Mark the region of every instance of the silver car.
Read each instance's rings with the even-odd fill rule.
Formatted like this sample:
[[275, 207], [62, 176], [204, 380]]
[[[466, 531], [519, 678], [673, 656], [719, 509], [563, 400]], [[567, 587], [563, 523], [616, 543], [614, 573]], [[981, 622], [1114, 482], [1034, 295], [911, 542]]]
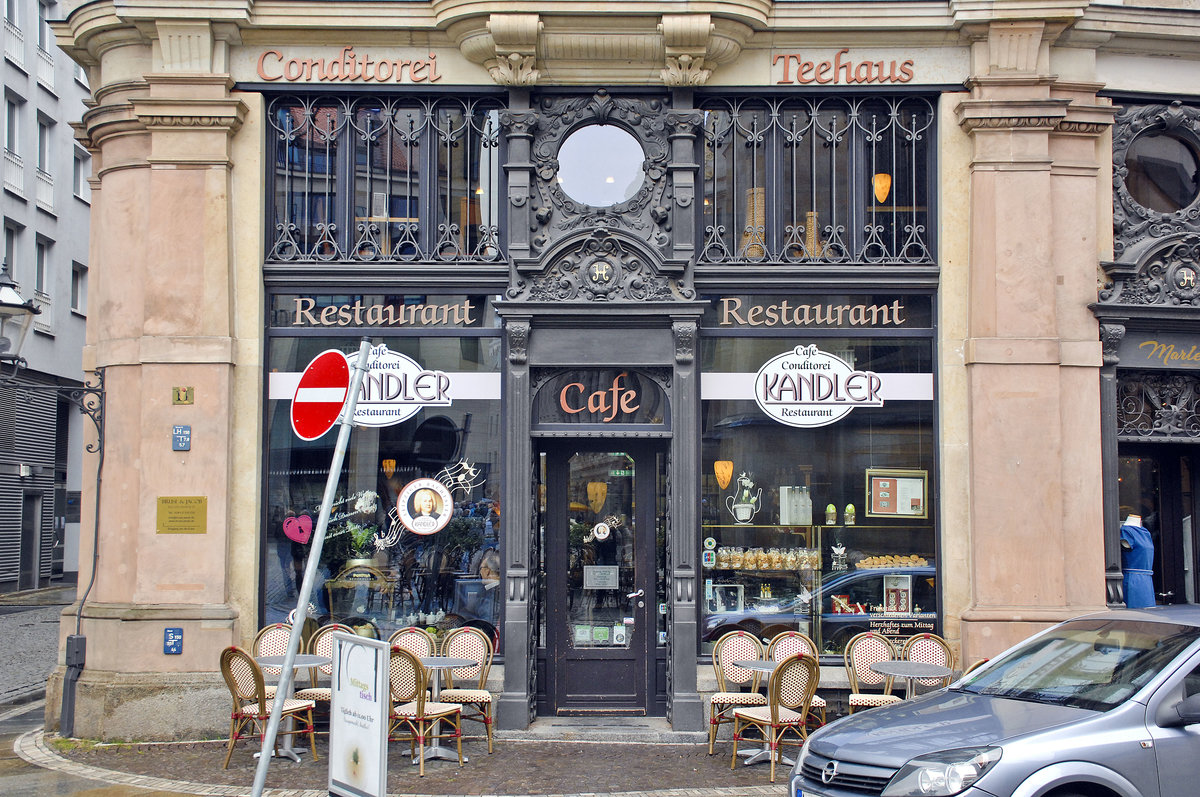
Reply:
[[1061, 623], [1020, 643], [949, 687], [913, 699], [847, 716], [811, 734], [790, 776], [790, 797], [951, 797], [1195, 797], [1200, 794], [1200, 605], [1096, 613]]

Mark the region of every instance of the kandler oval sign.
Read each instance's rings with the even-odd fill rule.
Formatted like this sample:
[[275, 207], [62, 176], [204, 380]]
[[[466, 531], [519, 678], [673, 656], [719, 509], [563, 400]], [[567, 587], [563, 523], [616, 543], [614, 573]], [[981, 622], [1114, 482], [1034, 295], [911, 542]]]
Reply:
[[856, 370], [840, 357], [820, 350], [815, 345], [799, 346], [768, 361], [757, 372], [755, 380], [755, 401], [763, 411], [776, 420], [787, 425], [806, 428], [820, 427], [836, 422], [857, 407], [881, 407], [884, 403], [880, 393], [882, 381], [876, 372]]
[[411, 417], [425, 406], [451, 406], [451, 377], [443, 371], [425, 369], [413, 359], [401, 353], [392, 351], [382, 344], [371, 348], [353, 419], [357, 426], [382, 427], [399, 423]]

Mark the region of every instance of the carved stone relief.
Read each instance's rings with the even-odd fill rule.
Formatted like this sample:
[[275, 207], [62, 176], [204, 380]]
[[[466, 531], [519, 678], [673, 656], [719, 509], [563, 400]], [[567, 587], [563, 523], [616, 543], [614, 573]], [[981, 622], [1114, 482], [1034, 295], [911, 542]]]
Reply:
[[1112, 286], [1099, 292], [1100, 304], [1148, 305], [1200, 307], [1200, 234], [1192, 233], [1159, 242], [1159, 246], [1146, 255], [1135, 270], [1111, 269]]

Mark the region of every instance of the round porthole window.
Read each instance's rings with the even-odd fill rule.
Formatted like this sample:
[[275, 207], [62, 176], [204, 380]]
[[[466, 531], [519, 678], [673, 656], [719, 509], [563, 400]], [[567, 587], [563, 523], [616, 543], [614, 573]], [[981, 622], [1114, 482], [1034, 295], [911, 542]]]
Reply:
[[1147, 131], [1135, 137], [1128, 149], [1126, 156], [1127, 175], [1125, 181], [1127, 189], [1134, 200], [1143, 207], [1157, 212], [1172, 213], [1189, 206], [1200, 194], [1200, 161], [1194, 147], [1178, 137], [1157, 131]]
[[640, 188], [644, 180], [643, 164], [645, 155], [640, 143], [628, 131], [613, 125], [588, 125], [573, 132], [563, 142], [558, 153], [559, 168], [558, 181], [563, 192], [573, 200], [594, 207], [609, 207], [631, 199]]

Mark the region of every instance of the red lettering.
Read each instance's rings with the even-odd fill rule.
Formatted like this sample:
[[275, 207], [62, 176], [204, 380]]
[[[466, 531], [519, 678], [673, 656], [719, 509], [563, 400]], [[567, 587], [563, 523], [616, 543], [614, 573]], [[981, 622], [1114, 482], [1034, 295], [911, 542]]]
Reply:
[[797, 70], [797, 82], [804, 84], [808, 84], [814, 81], [812, 78], [805, 78], [804, 76], [812, 72], [814, 68], [813, 62], [804, 61], [799, 63]]
[[277, 62], [281, 62], [283, 58], [282, 53], [276, 50], [269, 50], [262, 53], [258, 60], [257, 69], [257, 73], [260, 78], [267, 81], [274, 81], [282, 79], [283, 75], [273, 76], [269, 76], [265, 71], [265, 62], [268, 56], [274, 56]]
[[832, 82], [830, 78], [822, 77], [828, 74], [832, 66], [829, 61], [825, 61], [818, 64], [816, 68], [816, 83], [825, 84]]
[[849, 52], [848, 48], [843, 48], [835, 54], [833, 71], [834, 71], [833, 81], [836, 83], [839, 79], [839, 73], [844, 67], [846, 76], [845, 83], [854, 83], [855, 81], [851, 73], [852, 67], [852, 62], [848, 61], [843, 63], [841, 58]]
[[900, 70], [901, 76], [897, 82], [908, 83], [914, 76], [914, 70], [913, 72], [914, 61], [910, 59], [904, 61], [901, 65]]
[[581, 383], [570, 383], [563, 388], [560, 392], [560, 406], [563, 411], [573, 415], [583, 411], [584, 407], [575, 408], [568, 404], [568, 391], [575, 387], [581, 395], [585, 386]]

